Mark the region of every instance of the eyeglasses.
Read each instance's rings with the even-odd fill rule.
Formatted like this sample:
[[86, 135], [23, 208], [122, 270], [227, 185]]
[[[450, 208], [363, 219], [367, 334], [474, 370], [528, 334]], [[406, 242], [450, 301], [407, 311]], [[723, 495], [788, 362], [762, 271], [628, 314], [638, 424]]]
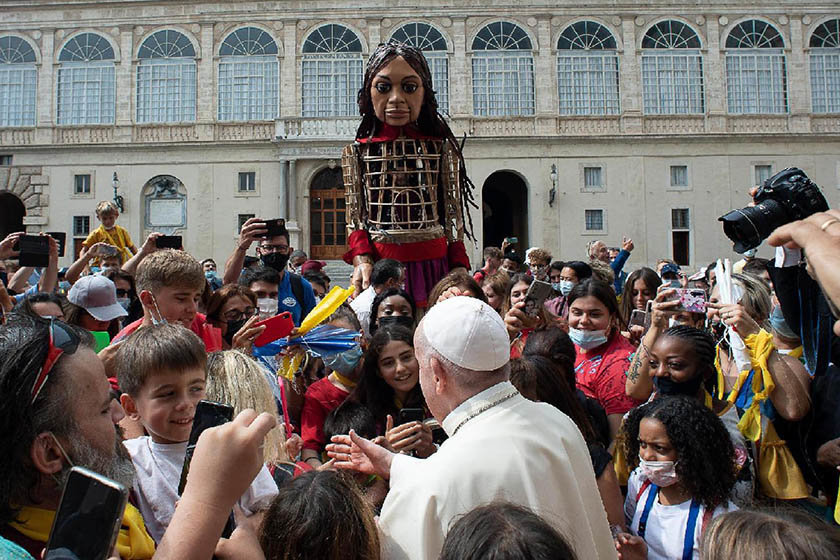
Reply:
[[289, 250], [289, 246], [285, 245], [277, 245], [263, 244], [259, 246], [262, 251], [270, 253], [277, 252], [284, 253]]
[[244, 311], [231, 310], [223, 314], [224, 319], [227, 321], [236, 321], [240, 320], [244, 318], [248, 318], [254, 315], [258, 312], [258, 309], [251, 307], [246, 307]]
[[49, 331], [50, 336], [48, 353], [42, 368], [33, 385], [30, 405], [34, 403], [46, 382], [50, 373], [60, 356], [65, 354], [71, 355], [77, 350], [80, 342], [80, 338], [63, 324], [51, 317]]

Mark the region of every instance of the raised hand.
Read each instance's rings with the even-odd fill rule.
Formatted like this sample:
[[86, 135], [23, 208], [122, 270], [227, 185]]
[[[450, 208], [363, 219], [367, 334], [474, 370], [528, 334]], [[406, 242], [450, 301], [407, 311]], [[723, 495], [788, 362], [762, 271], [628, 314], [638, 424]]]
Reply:
[[349, 435], [337, 435], [332, 437], [332, 442], [325, 447], [330, 458], [335, 459], [334, 468], [353, 470], [366, 474], [375, 474], [384, 479], [388, 479], [390, 475], [390, 469], [394, 454], [382, 447], [356, 434], [352, 429]]

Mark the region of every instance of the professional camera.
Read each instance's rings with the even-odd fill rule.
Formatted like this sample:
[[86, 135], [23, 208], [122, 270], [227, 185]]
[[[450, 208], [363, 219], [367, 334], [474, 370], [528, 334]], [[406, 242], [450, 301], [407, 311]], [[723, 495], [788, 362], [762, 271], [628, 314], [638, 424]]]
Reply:
[[777, 228], [788, 223], [805, 218], [817, 212], [827, 211], [829, 207], [819, 187], [809, 179], [803, 171], [797, 168], [787, 168], [765, 180], [758, 190], [754, 198], [755, 206], [732, 210], [718, 219], [723, 223], [724, 234], [734, 242], [734, 251], [741, 253], [758, 246]]

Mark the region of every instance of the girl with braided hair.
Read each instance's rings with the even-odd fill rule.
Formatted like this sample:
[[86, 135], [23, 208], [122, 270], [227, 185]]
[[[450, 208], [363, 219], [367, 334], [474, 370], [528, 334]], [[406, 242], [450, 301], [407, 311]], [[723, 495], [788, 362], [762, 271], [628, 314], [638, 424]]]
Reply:
[[345, 147], [341, 158], [346, 195], [349, 250], [343, 260], [355, 266], [353, 280], [358, 291], [368, 287], [372, 263], [381, 258], [393, 258], [404, 264], [406, 271], [405, 289], [414, 297], [418, 307], [425, 308], [429, 291], [450, 271], [457, 268], [470, 269], [463, 241], [464, 234], [471, 238], [473, 229], [468, 206], [475, 207], [472, 184], [468, 179], [461, 147], [438, 110], [428, 63], [419, 49], [402, 43], [391, 42], [377, 46], [369, 59], [358, 101], [362, 121], [357, 131], [355, 143]]
[[700, 558], [699, 547], [705, 527], [712, 518], [737, 508], [728, 499], [736, 479], [736, 470], [733, 460], [734, 451], [726, 430], [715, 414], [696, 399], [683, 396], [658, 398], [631, 411], [622, 429], [625, 452], [633, 472], [630, 477], [624, 509], [630, 533], [618, 535], [617, 546], [620, 556], [646, 548], [648, 559]]

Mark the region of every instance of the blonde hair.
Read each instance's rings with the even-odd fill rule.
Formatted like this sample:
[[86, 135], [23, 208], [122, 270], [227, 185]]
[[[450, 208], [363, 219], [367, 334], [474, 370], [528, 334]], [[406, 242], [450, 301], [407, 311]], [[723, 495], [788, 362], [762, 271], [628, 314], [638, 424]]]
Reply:
[[[278, 411], [274, 396], [264, 371], [258, 363], [237, 349], [211, 353], [208, 357], [207, 368], [206, 399], [233, 405], [235, 415], [245, 409], [252, 409], [259, 413], [266, 412], [278, 418]], [[285, 448], [286, 436], [284, 426], [279, 417], [278, 424], [267, 433], [264, 443], [264, 463], [290, 462]]]
[[158, 292], [161, 287], [188, 287], [198, 292], [203, 292], [206, 282], [202, 266], [194, 257], [182, 250], [164, 249], [153, 253], [141, 261], [137, 269], [135, 280], [138, 293], [144, 290], [150, 291], [154, 294]]
[[613, 286], [615, 279], [615, 275], [610, 265], [597, 259], [591, 259], [587, 264], [588, 264], [592, 270], [592, 277], [608, 285]]
[[548, 250], [538, 247], [534, 247], [528, 251], [526, 257], [530, 261], [535, 261], [544, 262], [550, 264], [552, 258], [551, 254]]
[[760, 326], [766, 330], [770, 331], [769, 319], [772, 309], [772, 304], [771, 293], [767, 286], [762, 280], [750, 275], [740, 274], [732, 274], [732, 278], [737, 284], [743, 288], [744, 293], [741, 299], [740, 303], [746, 311]]
[[490, 276], [485, 276], [481, 283], [481, 287], [488, 285], [496, 295], [504, 298], [507, 294], [510, 280], [510, 275], [503, 270], [500, 270]]
[[102, 201], [97, 204], [95, 212], [96, 216], [100, 218], [105, 215], [114, 214], [119, 215], [119, 211], [116, 205], [111, 201]]
[[704, 560], [751, 560], [755, 558], [781, 558], [793, 560], [832, 560], [837, 558], [839, 554], [836, 529], [816, 519], [806, 519], [810, 514], [791, 511], [777, 515], [768, 512], [745, 510], [741, 510], [720, 515], [711, 522], [702, 537], [701, 554]]

